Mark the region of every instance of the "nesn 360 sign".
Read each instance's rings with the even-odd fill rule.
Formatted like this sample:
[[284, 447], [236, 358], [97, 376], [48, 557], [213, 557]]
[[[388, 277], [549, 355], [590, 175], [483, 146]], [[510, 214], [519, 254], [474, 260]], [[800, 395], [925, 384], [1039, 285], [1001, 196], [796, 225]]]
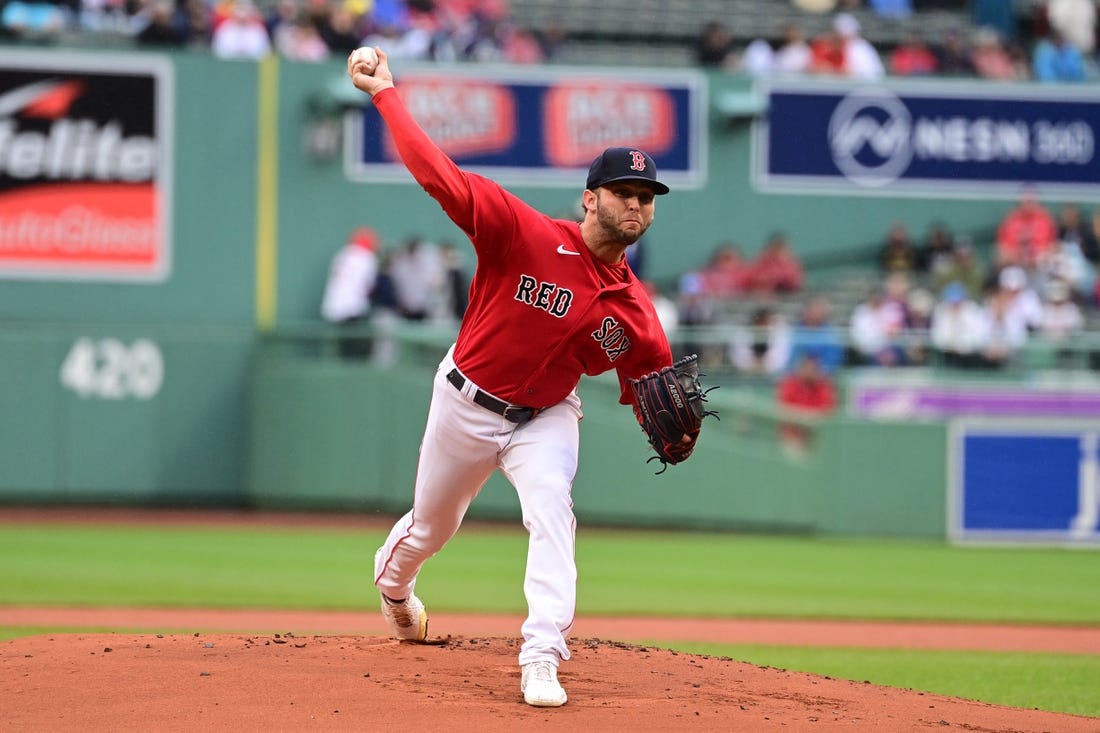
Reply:
[[982, 197], [1016, 197], [1021, 183], [1037, 184], [1045, 191], [1100, 199], [1100, 157], [1096, 148], [1100, 135], [1100, 96], [1094, 87], [1058, 87], [986, 85], [968, 83], [938, 84], [935, 88], [919, 83], [893, 83], [889, 86], [775, 81], [766, 86], [767, 112], [754, 130], [755, 182], [765, 190], [826, 190], [904, 195], [971, 194]]

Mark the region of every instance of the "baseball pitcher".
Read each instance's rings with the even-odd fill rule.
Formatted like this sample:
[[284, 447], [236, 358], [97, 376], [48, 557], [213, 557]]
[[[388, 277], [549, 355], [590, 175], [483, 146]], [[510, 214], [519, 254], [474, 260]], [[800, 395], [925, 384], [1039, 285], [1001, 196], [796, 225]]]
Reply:
[[557, 677], [558, 665], [571, 657], [566, 638], [574, 619], [576, 576], [571, 488], [577, 467], [581, 405], [576, 390], [580, 377], [616, 369], [621, 385], [621, 402], [632, 408], [662, 463], [677, 463], [691, 455], [705, 410], [693, 359], [673, 364], [671, 350], [647, 293], [625, 262], [625, 249], [645, 233], [653, 221], [656, 196], [669, 193], [647, 152], [629, 147], [609, 148], [592, 162], [583, 193], [584, 218], [580, 223], [545, 216], [491, 180], [459, 169], [418, 126], [398, 95], [385, 51], [363, 47], [350, 55], [347, 68], [355, 87], [368, 94], [390, 132], [402, 161], [416, 180], [470, 240], [478, 258], [467, 308], [457, 338], [437, 369], [418, 465], [411, 510], [397, 521], [375, 557], [375, 583], [382, 596], [382, 612], [396, 638], [423, 642], [427, 635], [427, 612], [414, 591], [420, 567], [455, 535], [469, 505], [492, 473], [499, 469], [516, 489], [529, 539], [524, 587], [529, 613], [521, 629], [524, 641], [519, 654], [521, 692], [530, 706], [562, 706], [568, 698]]

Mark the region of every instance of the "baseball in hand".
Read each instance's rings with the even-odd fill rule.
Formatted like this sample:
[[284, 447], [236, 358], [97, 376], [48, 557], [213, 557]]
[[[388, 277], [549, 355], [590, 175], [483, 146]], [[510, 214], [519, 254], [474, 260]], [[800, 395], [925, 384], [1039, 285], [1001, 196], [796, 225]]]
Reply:
[[352, 74], [361, 73], [367, 75], [373, 75], [378, 63], [378, 57], [376, 51], [371, 47], [361, 47], [353, 51], [349, 64]]

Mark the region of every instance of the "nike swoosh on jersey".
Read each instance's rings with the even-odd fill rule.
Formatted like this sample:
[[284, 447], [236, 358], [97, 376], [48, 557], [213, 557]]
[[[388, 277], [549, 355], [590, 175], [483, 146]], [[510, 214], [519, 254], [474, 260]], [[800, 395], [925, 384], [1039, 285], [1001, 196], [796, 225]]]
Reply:
[[565, 255], [579, 255], [579, 252], [566, 249], [564, 244], [560, 244], [557, 249], [557, 253]]

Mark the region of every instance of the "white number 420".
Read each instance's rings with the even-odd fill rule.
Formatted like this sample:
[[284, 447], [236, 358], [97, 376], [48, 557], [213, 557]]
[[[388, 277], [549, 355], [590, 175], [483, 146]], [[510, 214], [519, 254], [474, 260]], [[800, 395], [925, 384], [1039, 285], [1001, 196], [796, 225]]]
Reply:
[[76, 340], [66, 356], [60, 368], [60, 381], [63, 386], [74, 391], [82, 398], [93, 397], [104, 399], [123, 399], [129, 397], [140, 399], [150, 399], [158, 393], [163, 383], [164, 371], [163, 357], [157, 345], [148, 339], [137, 339], [128, 346], [118, 339], [108, 338], [94, 340], [86, 337]]

